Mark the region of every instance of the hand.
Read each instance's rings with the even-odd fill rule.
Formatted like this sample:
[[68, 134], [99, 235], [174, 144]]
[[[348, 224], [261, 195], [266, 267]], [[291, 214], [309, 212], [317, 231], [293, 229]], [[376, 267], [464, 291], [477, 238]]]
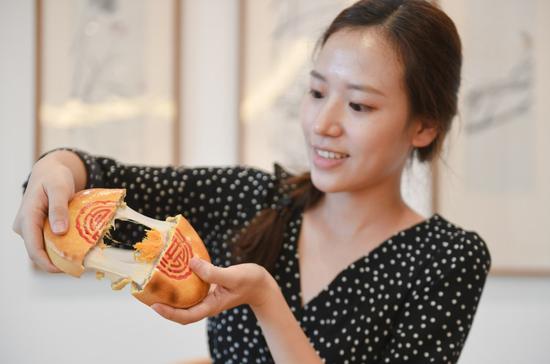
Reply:
[[[44, 220], [47, 214], [52, 225], [52, 231], [57, 234], [64, 234], [68, 228], [68, 202], [75, 193], [75, 177], [71, 169], [63, 162], [63, 158], [79, 158], [71, 152], [59, 151], [48, 155], [37, 162], [33, 167], [29, 182], [13, 224], [13, 230], [23, 238], [27, 252], [31, 260], [43, 270], [54, 273], [61, 272], [57, 267], [52, 264], [44, 248], [43, 235]], [[72, 153], [71, 157], [65, 153]]]
[[155, 304], [151, 306], [154, 310], [166, 319], [182, 324], [187, 324], [195, 322], [207, 317], [214, 316], [223, 311], [244, 304], [249, 304], [253, 310], [262, 307], [269, 300], [271, 290], [279, 289], [274, 279], [264, 268], [259, 265], [251, 263], [239, 264], [225, 268], [217, 267], [197, 257], [193, 257], [190, 262], [190, 268], [204, 281], [212, 284], [209, 294], [198, 304], [187, 309], [178, 309], [162, 304]]

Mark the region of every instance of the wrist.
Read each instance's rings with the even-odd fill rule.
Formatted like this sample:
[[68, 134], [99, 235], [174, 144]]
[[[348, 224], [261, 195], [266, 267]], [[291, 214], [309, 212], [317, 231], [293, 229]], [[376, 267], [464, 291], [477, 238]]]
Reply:
[[32, 168], [28, 183], [31, 184], [33, 180], [42, 183], [53, 178], [56, 182], [64, 181], [63, 186], [68, 186], [67, 182], [71, 184], [74, 188], [74, 193], [85, 188], [87, 178], [86, 167], [77, 154], [73, 152], [65, 150], [56, 150], [48, 153], [35, 162]]
[[251, 308], [257, 317], [259, 319], [264, 313], [268, 312], [271, 306], [278, 303], [281, 298], [284, 302], [284, 298], [276, 281], [270, 273], [266, 269], [262, 268], [263, 272], [263, 276], [261, 282], [257, 287], [263, 287], [257, 291], [255, 299], [251, 302], [249, 304]]
[[44, 158], [44, 159], [49, 157], [56, 163], [60, 164], [69, 170], [74, 182], [75, 192], [79, 191], [85, 188], [87, 179], [87, 175], [86, 168], [83, 162], [76, 152], [68, 150], [56, 150]]

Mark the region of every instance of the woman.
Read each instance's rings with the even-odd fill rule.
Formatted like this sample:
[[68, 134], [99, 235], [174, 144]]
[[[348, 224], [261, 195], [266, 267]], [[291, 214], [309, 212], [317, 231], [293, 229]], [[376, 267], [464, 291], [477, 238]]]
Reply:
[[158, 304], [152, 307], [165, 318], [184, 324], [207, 317], [210, 348], [213, 362], [342, 363], [456, 363], [472, 323], [490, 265], [489, 251], [478, 235], [455, 226], [437, 214], [426, 219], [406, 205], [400, 193], [401, 175], [410, 157], [425, 161], [434, 159], [456, 113], [461, 64], [461, 45], [454, 24], [441, 10], [422, 0], [363, 0], [342, 11], [323, 35], [311, 74], [311, 91], [304, 97], [301, 119], [311, 165], [310, 173], [291, 177], [277, 165], [274, 175], [250, 168], [155, 168], [123, 165], [109, 158], [95, 157], [79, 151], [57, 150], [35, 163], [14, 227], [24, 239], [30, 257], [45, 270], [56, 271], [44, 251], [41, 235], [42, 221], [47, 212], [59, 234], [66, 230], [66, 204], [75, 191], [88, 187], [127, 187], [127, 204], [157, 219], [183, 212], [199, 232], [213, 257], [213, 265], [193, 258], [190, 268], [216, 287], [203, 302], [185, 311]]

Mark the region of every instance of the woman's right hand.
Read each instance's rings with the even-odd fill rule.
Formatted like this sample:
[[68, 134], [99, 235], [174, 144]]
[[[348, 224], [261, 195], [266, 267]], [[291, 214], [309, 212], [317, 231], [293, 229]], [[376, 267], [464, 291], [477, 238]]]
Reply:
[[78, 156], [72, 152], [63, 150], [52, 152], [36, 162], [32, 169], [28, 184], [13, 224], [13, 230], [23, 238], [27, 252], [31, 260], [43, 270], [54, 273], [62, 271], [52, 264], [44, 248], [43, 233], [43, 227], [46, 215], [48, 216], [53, 233], [61, 235], [67, 231], [69, 222], [68, 215], [68, 203], [74, 194], [85, 187], [86, 173], [84, 165]]

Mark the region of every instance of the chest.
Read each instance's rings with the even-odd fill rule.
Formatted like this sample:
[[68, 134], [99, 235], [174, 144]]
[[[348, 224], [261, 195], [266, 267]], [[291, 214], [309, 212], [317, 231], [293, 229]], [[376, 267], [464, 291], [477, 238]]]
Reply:
[[302, 306], [311, 301], [333, 282], [353, 263], [362, 257], [366, 256], [377, 244], [373, 243], [367, 239], [361, 239], [361, 241], [357, 241], [358, 239], [349, 238], [343, 235], [331, 234], [317, 224], [310, 220], [304, 216], [297, 240], [299, 274], [300, 280], [301, 302]]

